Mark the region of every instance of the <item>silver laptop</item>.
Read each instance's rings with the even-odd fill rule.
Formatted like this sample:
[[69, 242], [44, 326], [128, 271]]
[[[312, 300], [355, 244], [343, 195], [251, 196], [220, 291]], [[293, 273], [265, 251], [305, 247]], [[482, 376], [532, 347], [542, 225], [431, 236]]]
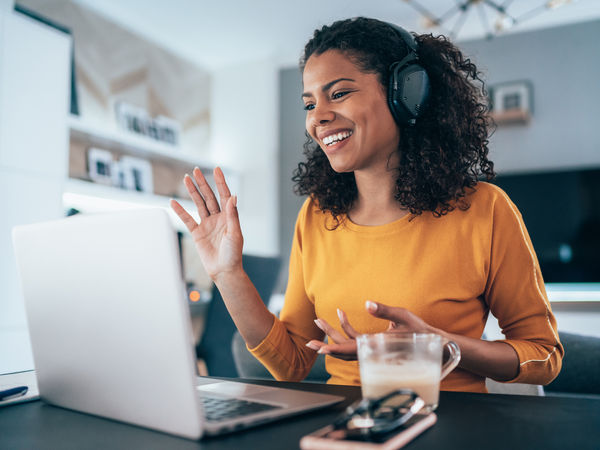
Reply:
[[[166, 211], [157, 208], [115, 213], [73, 217], [56, 221], [16, 227], [12, 233], [27, 315], [34, 359], [41, 398], [51, 404], [110, 418], [193, 439], [209, 434], [226, 432], [339, 402], [342, 397], [197, 377], [190, 318], [181, 271], [176, 235]], [[231, 351], [225, 343], [222, 351]]]

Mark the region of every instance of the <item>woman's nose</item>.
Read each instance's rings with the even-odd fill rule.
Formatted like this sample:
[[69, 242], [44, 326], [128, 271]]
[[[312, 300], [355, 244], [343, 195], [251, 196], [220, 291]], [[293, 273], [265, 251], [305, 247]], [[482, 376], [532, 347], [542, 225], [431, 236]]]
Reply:
[[315, 109], [313, 110], [312, 119], [314, 125], [322, 125], [332, 121], [335, 119], [335, 113], [326, 105], [322, 106], [315, 106]]

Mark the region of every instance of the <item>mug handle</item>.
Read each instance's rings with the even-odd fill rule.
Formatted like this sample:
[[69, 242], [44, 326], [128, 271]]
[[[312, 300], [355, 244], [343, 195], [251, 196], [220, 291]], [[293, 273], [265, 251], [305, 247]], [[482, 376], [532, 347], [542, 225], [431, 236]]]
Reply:
[[459, 364], [461, 357], [461, 353], [459, 348], [457, 344], [453, 341], [448, 340], [444, 345], [448, 350], [449, 357], [447, 361], [443, 364], [441, 374], [440, 380], [444, 378]]

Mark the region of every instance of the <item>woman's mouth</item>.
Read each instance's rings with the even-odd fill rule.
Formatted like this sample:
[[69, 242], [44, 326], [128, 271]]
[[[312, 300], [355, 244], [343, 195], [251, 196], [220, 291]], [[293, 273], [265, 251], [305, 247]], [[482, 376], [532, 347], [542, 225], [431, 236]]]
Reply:
[[329, 135], [322, 139], [322, 142], [328, 147], [333, 146], [345, 140], [350, 137], [353, 133], [352, 131], [348, 130], [344, 131], [341, 131], [341, 132]]

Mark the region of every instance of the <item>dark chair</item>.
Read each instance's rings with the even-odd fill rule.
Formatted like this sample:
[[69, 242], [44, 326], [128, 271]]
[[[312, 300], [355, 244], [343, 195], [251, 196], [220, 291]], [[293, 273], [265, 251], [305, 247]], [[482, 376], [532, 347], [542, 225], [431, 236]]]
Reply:
[[560, 373], [557, 378], [544, 388], [545, 392], [550, 395], [553, 393], [561, 393], [585, 395], [587, 394], [600, 395], [600, 338], [581, 335], [563, 332], [559, 332], [560, 339], [565, 349], [565, 355], [562, 362], [562, 368]]
[[[238, 375], [231, 351], [233, 334], [237, 330], [226, 308], [219, 291], [213, 286], [212, 297], [206, 313], [204, 330], [196, 351], [198, 358], [202, 359], [206, 365], [209, 376], [237, 377]], [[264, 302], [268, 302], [273, 291], [280, 267], [280, 259], [275, 257], [263, 257], [247, 255], [243, 255], [243, 263], [244, 269], [253, 283]]]
[[[266, 369], [247, 349], [244, 341], [240, 334], [236, 330], [232, 342], [232, 351], [237, 371], [240, 377], [254, 379], [273, 379], [272, 375]], [[304, 381], [317, 382], [326, 382], [329, 376], [325, 368], [325, 359], [324, 355], [318, 355], [316, 360], [311, 370]]]

